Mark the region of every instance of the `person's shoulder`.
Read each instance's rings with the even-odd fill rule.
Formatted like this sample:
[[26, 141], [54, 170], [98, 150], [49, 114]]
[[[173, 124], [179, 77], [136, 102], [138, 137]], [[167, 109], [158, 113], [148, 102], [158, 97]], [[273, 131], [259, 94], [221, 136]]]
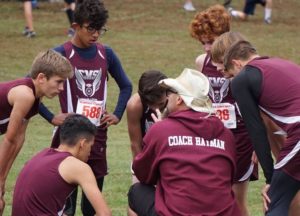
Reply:
[[59, 45], [53, 48], [53, 50], [63, 55], [65, 53], [64, 44], [60, 44], [62, 45]]
[[127, 103], [127, 107], [135, 108], [142, 107], [142, 104], [141, 99], [138, 93], [134, 93], [136, 94], [133, 94], [130, 98]]
[[142, 113], [143, 107], [140, 97], [138, 93], [135, 93], [135, 94], [131, 96], [127, 103], [127, 108], [126, 106], [127, 112], [129, 112], [139, 115], [137, 114]]
[[73, 156], [68, 156], [63, 160], [59, 166], [59, 172], [62, 178], [67, 182], [71, 184], [74, 183], [78, 184], [78, 178], [80, 175], [84, 175], [85, 173], [90, 171], [91, 168], [90, 168], [88, 164], [80, 160]]
[[197, 67], [197, 70], [202, 71], [204, 65], [205, 59], [207, 55], [206, 53], [200, 55], [196, 58], [195, 62]]
[[10, 94], [13, 98], [18, 98], [16, 99], [20, 100], [24, 101], [25, 100], [29, 102], [29, 101], [33, 101], [35, 100], [35, 96], [33, 90], [28, 86], [24, 85], [20, 85], [11, 89]]

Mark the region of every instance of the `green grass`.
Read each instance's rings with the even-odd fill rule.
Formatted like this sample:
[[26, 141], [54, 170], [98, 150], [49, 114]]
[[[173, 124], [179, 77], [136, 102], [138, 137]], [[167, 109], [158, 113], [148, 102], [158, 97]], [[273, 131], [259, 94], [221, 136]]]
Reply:
[[[158, 69], [170, 76], [177, 76], [186, 67], [194, 67], [194, 60], [197, 55], [203, 53], [202, 48], [199, 43], [190, 37], [188, 31], [188, 25], [195, 14], [186, 12], [182, 9], [183, 0], [111, 0], [105, 2], [110, 14], [108, 25], [109, 30], [101, 41], [111, 46], [119, 56], [126, 71], [134, 85], [134, 91], [136, 91], [137, 83], [141, 73], [149, 69]], [[55, 46], [68, 40], [66, 33], [68, 22], [65, 14], [61, 10], [64, 4], [60, 3], [51, 4], [46, 2], [40, 3], [40, 9], [34, 11], [34, 23], [37, 37], [31, 40], [23, 37], [21, 33], [24, 27], [23, 11], [21, 2], [0, 2], [0, 45], [1, 49], [0, 68], [0, 81], [11, 80], [25, 75], [29, 69], [33, 59], [38, 52]], [[232, 30], [244, 33], [256, 46], [261, 55], [277, 56], [289, 59], [299, 64], [300, 60], [299, 43], [300, 45], [299, 29], [300, 21], [298, 17], [300, 2], [296, 0], [279, 0], [273, 2], [273, 25], [267, 25], [263, 24], [263, 8], [258, 6], [256, 13], [248, 22], [232, 21]], [[131, 180], [129, 169], [131, 159], [130, 144], [127, 133], [126, 122], [125, 115], [118, 126], [111, 127], [109, 131], [108, 151], [109, 174], [105, 179], [104, 194], [113, 211], [113, 215], [126, 215], [127, 199], [127, 193]], [[53, 127], [40, 117], [36, 115], [32, 120], [27, 132], [27, 138], [23, 148], [15, 162], [11, 171], [7, 182], [6, 203], [6, 209], [4, 215], [10, 215], [13, 189], [17, 175], [23, 165], [30, 157], [43, 148], [49, 146]], [[250, 184], [249, 193], [249, 204], [251, 215], [257, 216], [262, 215], [261, 211], [262, 207], [260, 192], [264, 179], [261, 174], [261, 180]], [[113, 111], [118, 96], [118, 88], [111, 78], [109, 84], [108, 107], [109, 111]], [[220, 3], [224, 1], [204, 0], [198, 1], [194, 0], [194, 5], [198, 10], [202, 10], [215, 3]], [[53, 111], [58, 111], [58, 100], [45, 100], [45, 102]], [[243, 1], [233, 1], [235, 7], [241, 10]], [[76, 215], [81, 215], [78, 210]]]

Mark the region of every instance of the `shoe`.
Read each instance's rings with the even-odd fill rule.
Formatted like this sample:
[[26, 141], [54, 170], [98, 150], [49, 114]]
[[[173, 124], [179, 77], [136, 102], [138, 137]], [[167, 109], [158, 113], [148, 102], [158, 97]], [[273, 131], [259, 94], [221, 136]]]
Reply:
[[67, 37], [73, 37], [75, 33], [75, 30], [73, 28], [69, 28], [68, 31], [67, 35], [69, 36]]
[[231, 1], [233, 0], [224, 0], [223, 6], [226, 8], [230, 7]]
[[27, 35], [29, 32], [29, 28], [26, 26], [23, 31], [22, 33], [24, 36], [28, 36]]
[[191, 2], [188, 2], [184, 4], [183, 8], [187, 11], [196, 11], [196, 10]]
[[265, 21], [264, 22], [267, 24], [271, 24], [272, 23], [271, 18], [267, 18], [263, 20]]
[[27, 35], [25, 36], [28, 38], [32, 38], [36, 36], [36, 32], [32, 31], [29, 31]]

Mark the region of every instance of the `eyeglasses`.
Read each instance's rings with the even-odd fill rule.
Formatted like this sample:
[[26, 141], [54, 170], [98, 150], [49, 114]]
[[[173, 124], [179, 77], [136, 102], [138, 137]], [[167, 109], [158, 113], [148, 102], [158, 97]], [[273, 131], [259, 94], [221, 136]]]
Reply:
[[85, 26], [87, 25], [82, 25], [82, 27], [86, 28], [87, 32], [91, 34], [93, 34], [97, 32], [99, 32], [97, 33], [101, 36], [103, 35], [108, 31], [107, 28], [103, 27], [101, 29], [97, 29], [92, 27], [89, 25]]
[[178, 94], [176, 91], [169, 89], [166, 90], [166, 94], [167, 98], [170, 94]]

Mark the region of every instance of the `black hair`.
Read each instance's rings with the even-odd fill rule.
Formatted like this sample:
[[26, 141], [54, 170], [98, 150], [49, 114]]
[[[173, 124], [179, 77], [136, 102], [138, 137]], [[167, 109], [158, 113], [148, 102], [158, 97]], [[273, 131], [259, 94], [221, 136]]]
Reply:
[[80, 139], [85, 138], [89, 140], [90, 140], [95, 137], [96, 131], [96, 125], [92, 124], [90, 120], [84, 116], [78, 114], [74, 114], [67, 117], [64, 122], [60, 127], [60, 142], [66, 144], [70, 146], [74, 146], [79, 140]]
[[150, 105], [156, 102], [165, 94], [165, 89], [161, 88], [158, 84], [159, 81], [167, 78], [167, 76], [161, 72], [159, 71], [154, 70], [150, 70], [143, 73], [139, 80], [138, 89], [138, 93], [141, 99], [144, 104]]
[[75, 9], [74, 14], [74, 22], [78, 23], [81, 27], [84, 23], [89, 23], [89, 26], [95, 29], [100, 29], [106, 24], [108, 17], [108, 11], [101, 0], [77, 0]]

